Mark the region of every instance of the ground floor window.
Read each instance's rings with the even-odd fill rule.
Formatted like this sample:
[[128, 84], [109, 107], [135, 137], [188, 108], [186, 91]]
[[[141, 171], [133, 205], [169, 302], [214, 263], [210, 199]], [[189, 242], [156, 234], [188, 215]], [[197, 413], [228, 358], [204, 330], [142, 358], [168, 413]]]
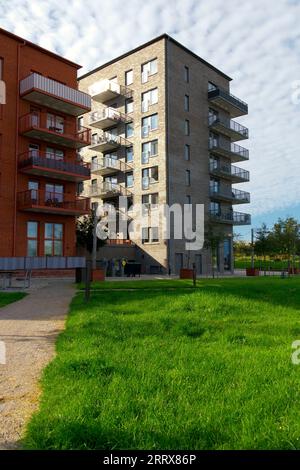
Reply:
[[45, 223], [44, 242], [44, 256], [63, 256], [63, 225], [55, 223]]
[[27, 223], [27, 256], [38, 256], [38, 222], [30, 221], [28, 222]]
[[159, 241], [159, 231], [158, 227], [146, 227], [142, 228], [142, 243], [146, 243], [157, 242]]

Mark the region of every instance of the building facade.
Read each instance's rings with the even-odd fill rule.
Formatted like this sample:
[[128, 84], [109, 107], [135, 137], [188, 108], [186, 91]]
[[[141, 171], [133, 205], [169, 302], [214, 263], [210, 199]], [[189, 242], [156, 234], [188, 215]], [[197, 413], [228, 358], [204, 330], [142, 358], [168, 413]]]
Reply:
[[[85, 161], [91, 164], [92, 179], [82, 184], [82, 193], [92, 198], [92, 202], [100, 205], [107, 201], [117, 208], [119, 195], [127, 196], [133, 204], [143, 204], [151, 219], [160, 204], [193, 204], [205, 204], [205, 230], [209, 239], [208, 233], [218, 234], [219, 242], [215, 253], [217, 266], [220, 272], [233, 269], [232, 235], [234, 225], [243, 225], [252, 223], [249, 214], [233, 210], [233, 206], [250, 202], [249, 193], [232, 187], [233, 183], [249, 182], [249, 172], [234, 164], [248, 160], [248, 151], [235, 142], [248, 138], [248, 129], [231, 118], [248, 114], [247, 104], [230, 94], [229, 85], [231, 79], [167, 35], [163, 35], [80, 77], [79, 89], [92, 96], [92, 112], [79, 118], [81, 124], [91, 129], [92, 145], [81, 152]], [[140, 240], [134, 242], [134, 259], [142, 264], [143, 272], [151, 273], [164, 272], [178, 273], [181, 267], [190, 267], [195, 262], [199, 274], [210, 273], [212, 261], [211, 250], [207, 246], [200, 250], [186, 250], [186, 240], [172, 237], [168, 241], [162, 237], [159, 223], [155, 222], [141, 228]], [[112, 240], [99, 252], [100, 256], [107, 259], [133, 258], [133, 248], [129, 240]]]
[[0, 257], [25, 256], [72, 256], [76, 255], [75, 224], [76, 216], [88, 213], [90, 209], [90, 201], [86, 198], [76, 196], [77, 183], [90, 178], [90, 165], [79, 160], [78, 149], [90, 144], [90, 129], [77, 128], [77, 116], [91, 110], [90, 96], [78, 90], [77, 71], [80, 66], [10, 33], [0, 29], [0, 79], [6, 84], [5, 103], [0, 105]]

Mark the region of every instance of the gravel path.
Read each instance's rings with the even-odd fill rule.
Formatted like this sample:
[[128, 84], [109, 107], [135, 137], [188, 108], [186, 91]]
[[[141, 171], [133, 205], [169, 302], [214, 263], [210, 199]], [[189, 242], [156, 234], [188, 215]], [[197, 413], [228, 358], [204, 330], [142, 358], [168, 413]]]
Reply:
[[64, 327], [65, 319], [71, 299], [76, 292], [71, 280], [60, 279], [50, 280], [34, 280], [33, 286], [29, 291], [29, 295], [23, 299], [0, 309], [0, 341], [5, 341], [6, 351], [6, 365], [0, 364], [0, 450], [17, 448], [25, 426], [32, 413], [37, 409], [40, 391], [38, 382], [43, 369], [53, 357], [55, 352], [55, 341], [58, 334]]

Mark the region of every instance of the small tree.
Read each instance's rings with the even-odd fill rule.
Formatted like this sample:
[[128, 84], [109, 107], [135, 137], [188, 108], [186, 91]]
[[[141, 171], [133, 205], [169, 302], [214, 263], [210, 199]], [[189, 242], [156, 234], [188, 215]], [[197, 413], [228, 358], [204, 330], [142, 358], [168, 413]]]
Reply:
[[209, 249], [210, 251], [212, 263], [212, 276], [214, 279], [215, 275], [215, 267], [217, 254], [217, 250], [219, 249], [220, 244], [224, 241], [225, 237], [225, 236], [224, 232], [220, 232], [216, 227], [210, 224], [209, 224], [206, 231], [205, 235], [204, 248]]
[[254, 245], [254, 251], [256, 255], [261, 256], [263, 257], [264, 265], [264, 275], [266, 275], [266, 257], [271, 251], [270, 232], [267, 227], [265, 223], [263, 223], [261, 227], [262, 228], [257, 229], [255, 235], [256, 239]]
[[[76, 231], [77, 245], [85, 248], [91, 254], [93, 250], [93, 238], [94, 220], [93, 215], [89, 215], [81, 218], [77, 220], [76, 227]], [[97, 238], [97, 249], [98, 249], [105, 244], [105, 241]]]
[[295, 258], [296, 254], [300, 252], [300, 225], [297, 220], [291, 217], [284, 219], [278, 219], [278, 222], [274, 224], [272, 235], [272, 241], [274, 249], [276, 252], [287, 258], [288, 262], [288, 273], [290, 272], [291, 264], [292, 260], [292, 266], [294, 269]]

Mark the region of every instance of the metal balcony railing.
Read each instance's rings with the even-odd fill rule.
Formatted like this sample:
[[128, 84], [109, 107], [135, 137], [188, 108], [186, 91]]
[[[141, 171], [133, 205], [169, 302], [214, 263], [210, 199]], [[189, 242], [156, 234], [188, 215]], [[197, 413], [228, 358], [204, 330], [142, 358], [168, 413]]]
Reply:
[[211, 218], [220, 222], [227, 223], [231, 223], [235, 225], [250, 225], [251, 223], [251, 216], [250, 214], [233, 211], [226, 211], [210, 210], [210, 214]]
[[105, 106], [102, 106], [100, 109], [89, 114], [89, 125], [93, 126], [102, 121], [110, 121], [113, 123], [123, 122], [124, 123], [128, 122], [132, 120], [127, 114], [121, 112], [114, 108]]
[[61, 193], [42, 190], [32, 190], [34, 189], [21, 192], [19, 192], [17, 197], [18, 201], [18, 206], [20, 210], [27, 210], [34, 209], [43, 212], [43, 209], [46, 209], [48, 213], [52, 211], [57, 213], [59, 212], [63, 213], [66, 212], [73, 215], [88, 213], [90, 210], [90, 202], [89, 198], [83, 197], [72, 197], [68, 194]]
[[115, 183], [110, 181], [104, 181], [95, 185], [93, 184], [90, 185], [89, 197], [103, 196], [107, 195], [109, 196], [113, 195], [117, 196], [120, 195], [125, 196], [132, 197], [132, 192], [127, 188], [119, 183]]
[[129, 146], [133, 144], [130, 141], [125, 138], [118, 135], [115, 135], [109, 132], [106, 132], [102, 131], [102, 132], [95, 135], [92, 135], [91, 142], [91, 147], [95, 147], [99, 146], [99, 147], [107, 145], [114, 147], [125, 146]]
[[131, 171], [134, 169], [124, 161], [117, 158], [117, 156], [109, 156], [105, 155], [105, 156], [98, 158], [92, 162], [91, 167], [91, 171], [94, 172], [98, 172], [105, 169], [112, 169], [112, 170], [125, 172], [126, 171]]
[[210, 115], [208, 119], [209, 126], [212, 127], [218, 125], [220, 125], [228, 130], [241, 135], [244, 139], [248, 139], [249, 135], [249, 131], [248, 128], [233, 120], [228, 118], [228, 119], [223, 116], [215, 117], [217, 116]]
[[209, 138], [209, 149], [212, 150], [218, 150], [218, 149], [224, 152], [225, 153], [232, 154], [238, 156], [243, 158], [241, 159], [249, 159], [249, 150], [235, 143], [228, 142], [228, 146], [222, 141], [218, 139], [211, 138], [210, 140]]
[[234, 202], [237, 201], [245, 203], [249, 203], [250, 201], [250, 193], [245, 191], [239, 190], [235, 188], [232, 188], [231, 190], [212, 188], [210, 188], [210, 195], [213, 197], [219, 197], [230, 200]]
[[221, 88], [217, 87], [208, 90], [208, 98], [211, 99], [220, 98], [226, 101], [231, 105], [235, 107], [240, 109], [243, 114], [247, 114], [248, 112], [248, 107], [247, 103], [246, 103], [232, 94]]
[[89, 163], [81, 162], [68, 162], [61, 159], [54, 158], [52, 154], [35, 150], [23, 153], [19, 155], [18, 163], [19, 169], [25, 169], [29, 167], [39, 167], [42, 169], [48, 169], [51, 171], [74, 174], [87, 178], [90, 176], [90, 167]]
[[243, 169], [233, 165], [225, 164], [221, 164], [221, 163], [217, 165], [213, 162], [211, 162], [210, 165], [210, 172], [215, 174], [228, 176], [233, 178], [237, 178], [242, 180], [245, 181], [249, 181], [250, 177], [250, 175], [249, 171]]

